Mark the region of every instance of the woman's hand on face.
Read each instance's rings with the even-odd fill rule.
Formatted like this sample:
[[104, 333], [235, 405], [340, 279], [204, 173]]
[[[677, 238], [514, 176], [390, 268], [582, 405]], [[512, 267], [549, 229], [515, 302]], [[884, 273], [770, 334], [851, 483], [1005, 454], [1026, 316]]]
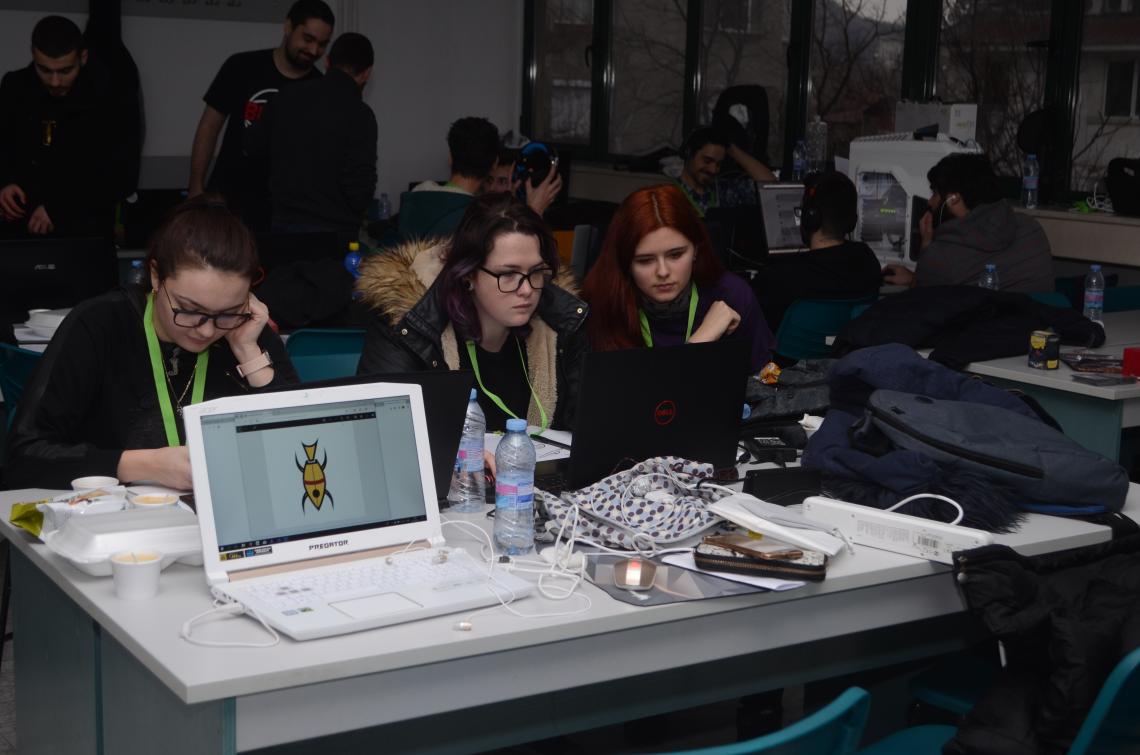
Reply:
[[267, 306], [258, 299], [251, 291], [248, 306], [252, 318], [238, 328], [226, 332], [225, 337], [238, 362], [243, 363], [252, 359], [261, 353], [262, 349], [258, 344], [258, 338], [269, 320], [269, 314]]
[[690, 342], [698, 343], [716, 341], [725, 336], [733, 333], [739, 325], [741, 319], [739, 314], [722, 300], [716, 300], [706, 314], [697, 330], [691, 335]]

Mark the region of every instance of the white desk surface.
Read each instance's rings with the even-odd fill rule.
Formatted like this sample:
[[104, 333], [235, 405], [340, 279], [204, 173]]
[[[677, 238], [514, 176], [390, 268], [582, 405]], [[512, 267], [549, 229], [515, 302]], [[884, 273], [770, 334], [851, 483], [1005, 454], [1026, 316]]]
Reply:
[[[965, 367], [964, 371], [989, 377], [993, 377], [1111, 401], [1123, 401], [1140, 398], [1140, 382], [1131, 385], [1113, 386], [1095, 386], [1079, 382], [1073, 380], [1073, 375], [1079, 374], [1063, 363], [1055, 371], [1028, 367], [1026, 355], [1015, 356], [970, 363]], [[1099, 353], [1121, 354], [1124, 346], [1116, 345], [1095, 349]]]
[[[49, 491], [25, 490], [0, 492], [4, 536], [181, 699], [188, 703], [237, 697], [238, 750], [310, 737], [350, 728], [394, 722], [496, 700], [542, 694], [583, 685], [814, 641], [962, 611], [961, 599], [944, 565], [863, 547], [834, 559], [824, 582], [796, 590], [646, 607], [621, 604], [589, 584], [582, 589], [593, 600], [591, 610], [577, 615], [532, 619], [515, 618], [499, 608], [474, 616], [472, 632], [455, 630], [459, 614], [321, 640], [297, 642], [284, 638], [273, 648], [204, 648], [181, 640], [178, 629], [192, 616], [208, 609], [211, 603], [201, 568], [174, 564], [163, 573], [157, 598], [132, 603], [115, 598], [111, 579], [87, 576], [46, 549], [39, 541], [7, 523], [12, 502], [42, 499]], [[1027, 555], [1087, 545], [1110, 539], [1107, 527], [1031, 514], [1019, 532], [997, 538]], [[261, 642], [265, 633], [249, 618], [236, 618], [202, 625], [200, 637]], [[534, 596], [514, 605], [521, 612], [556, 612], [576, 608], [579, 600], [558, 603]], [[1140, 516], [1140, 488], [1131, 487], [1127, 506]], [[475, 538], [461, 534], [451, 541], [454, 546], [468, 538], [472, 551], [477, 550]], [[286, 714], [302, 707], [310, 712], [300, 718]], [[456, 518], [486, 521], [481, 515], [452, 515]]]

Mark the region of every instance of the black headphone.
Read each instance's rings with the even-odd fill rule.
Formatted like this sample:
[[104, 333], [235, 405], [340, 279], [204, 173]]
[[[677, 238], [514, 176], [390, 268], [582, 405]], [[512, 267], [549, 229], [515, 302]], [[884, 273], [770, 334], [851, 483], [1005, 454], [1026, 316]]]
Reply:
[[816, 199], [817, 187], [813, 185], [805, 189], [800, 209], [800, 231], [801, 239], [805, 245], [810, 244], [811, 236], [822, 227], [822, 213]]

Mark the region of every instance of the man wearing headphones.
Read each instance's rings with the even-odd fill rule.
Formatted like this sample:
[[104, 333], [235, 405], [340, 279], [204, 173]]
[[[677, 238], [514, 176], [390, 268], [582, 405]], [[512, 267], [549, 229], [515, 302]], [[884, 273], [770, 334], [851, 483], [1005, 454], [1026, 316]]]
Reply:
[[[680, 154], [683, 161], [682, 172], [676, 181], [699, 214], [704, 217], [709, 209], [717, 207], [732, 207], [757, 203], [754, 181], [775, 181], [776, 177], [769, 168], [729, 139], [719, 130], [711, 126], [702, 126], [691, 132], [681, 145]], [[747, 176], [737, 176], [727, 180], [719, 176], [721, 167], [726, 157], [732, 157], [745, 171]]]
[[851, 180], [839, 172], [830, 172], [809, 178], [799, 210], [801, 238], [810, 251], [795, 254], [774, 255], [754, 279], [753, 286], [766, 320], [775, 333], [786, 310], [796, 299], [809, 298], [844, 299], [875, 295], [880, 287], [881, 273], [878, 260], [870, 248], [862, 242], [847, 240], [857, 223], [857, 192]]
[[932, 194], [928, 202], [930, 210], [920, 220], [921, 249], [913, 272], [898, 264], [889, 264], [883, 271], [884, 282], [907, 286], [974, 285], [988, 262], [996, 265], [1001, 290], [1030, 293], [1052, 291], [1054, 286], [1050, 245], [1041, 226], [1034, 218], [1016, 212], [1003, 200], [989, 160], [980, 154], [954, 154], [944, 158], [927, 172]]

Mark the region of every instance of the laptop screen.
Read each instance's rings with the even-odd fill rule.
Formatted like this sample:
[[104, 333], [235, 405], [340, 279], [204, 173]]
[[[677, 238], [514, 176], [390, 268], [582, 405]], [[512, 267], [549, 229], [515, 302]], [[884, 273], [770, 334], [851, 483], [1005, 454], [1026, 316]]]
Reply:
[[804, 184], [761, 184], [759, 188], [759, 199], [769, 251], [802, 249], [804, 245], [800, 233], [800, 223], [794, 212], [801, 204], [804, 191]]
[[216, 414], [201, 417], [202, 437], [219, 552], [242, 558], [248, 549], [272, 548], [272, 544], [425, 521], [427, 517], [410, 398], [404, 395]]

